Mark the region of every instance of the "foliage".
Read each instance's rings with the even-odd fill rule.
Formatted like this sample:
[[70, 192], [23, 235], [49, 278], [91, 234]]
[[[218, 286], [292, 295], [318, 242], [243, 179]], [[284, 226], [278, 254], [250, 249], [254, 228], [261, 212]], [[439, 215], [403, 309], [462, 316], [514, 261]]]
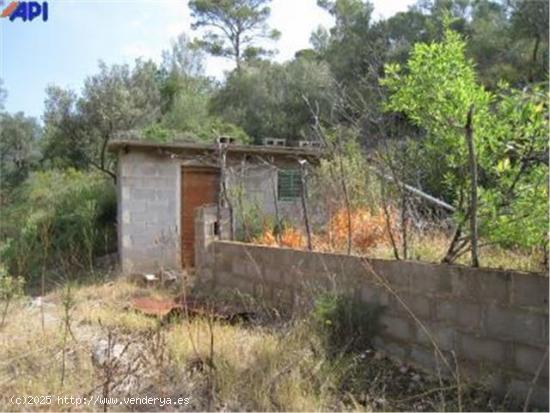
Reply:
[[22, 277], [16, 277], [8, 275], [2, 266], [0, 269], [0, 302], [3, 302], [3, 306], [2, 313], [0, 321], [0, 328], [4, 326], [6, 317], [7, 316], [10, 304], [13, 299], [23, 295], [23, 289], [25, 282]]
[[369, 164], [357, 139], [358, 133], [351, 129], [343, 127], [335, 127], [330, 129], [323, 129], [322, 136], [328, 152], [333, 153], [333, 157], [321, 159], [319, 167], [314, 169], [310, 192], [313, 203], [322, 205], [333, 211], [342, 207], [343, 194], [341, 178], [343, 174], [347, 187], [352, 208], [372, 205], [373, 201], [365, 187], [370, 179]]
[[195, 29], [204, 27], [209, 29], [197, 43], [208, 52], [215, 56], [220, 56], [233, 58], [238, 68], [243, 57], [250, 59], [268, 55], [269, 51], [254, 44], [259, 39], [268, 39], [275, 40], [279, 38], [280, 34], [277, 30], [269, 29], [267, 22], [271, 12], [269, 5], [271, 0], [191, 0], [189, 6], [194, 22], [191, 27]]
[[1, 256], [10, 273], [19, 274], [27, 280], [32, 280], [45, 270], [53, 268], [57, 273], [72, 269], [93, 269], [93, 260], [95, 255], [109, 252], [113, 250], [116, 210], [116, 199], [113, 184], [97, 173], [85, 173], [69, 169], [64, 171], [35, 172], [16, 192], [14, 202], [2, 212], [2, 234], [3, 245]]
[[135, 129], [148, 125], [158, 118], [160, 113], [160, 94], [156, 79], [157, 69], [153, 62], [137, 60], [132, 69], [128, 64], [108, 66], [103, 62], [99, 62], [99, 73], [89, 77], [85, 80], [81, 98], [73, 92], [56, 87], [47, 88], [48, 95], [46, 100], [44, 154], [46, 159], [56, 166], [81, 168], [86, 167], [93, 167], [114, 177], [114, 160], [108, 155], [107, 144], [118, 133]]
[[11, 190], [24, 180], [35, 166], [38, 160], [37, 145], [40, 135], [40, 127], [34, 118], [27, 117], [21, 112], [12, 115], [7, 113], [0, 113], [0, 177], [1, 185], [3, 190]]
[[313, 329], [321, 339], [325, 348], [329, 355], [338, 355], [342, 353], [353, 351], [364, 351], [368, 349], [373, 338], [379, 331], [378, 319], [381, 308], [364, 302], [356, 298], [344, 294], [330, 293], [324, 293], [316, 298], [312, 313]]
[[214, 96], [211, 104], [213, 113], [218, 115], [228, 122], [241, 126], [248, 135], [258, 143], [265, 137], [285, 138], [290, 141], [309, 138], [311, 134], [310, 130], [315, 121], [313, 115], [304, 98], [320, 109], [319, 117], [329, 117], [331, 103], [330, 96], [334, 84], [328, 67], [325, 64], [301, 58], [286, 64], [260, 62], [243, 65], [240, 72], [231, 74], [227, 79], [226, 83]]
[[44, 121], [44, 136], [41, 142], [42, 157], [46, 164], [55, 167], [63, 167], [86, 168], [90, 166], [89, 159], [91, 155], [89, 138], [85, 131], [85, 122], [82, 114], [78, 106], [78, 95], [73, 91], [64, 89], [57, 86], [51, 85], [46, 88], [45, 108], [43, 117]]
[[[465, 214], [464, 196], [468, 181], [466, 147], [464, 137], [464, 128], [469, 107], [474, 109], [473, 123], [475, 148], [480, 171], [481, 234], [497, 242], [527, 247], [543, 244], [546, 236], [543, 221], [547, 218], [546, 189], [547, 166], [544, 160], [548, 149], [546, 139], [548, 124], [546, 113], [545, 93], [538, 89], [533, 93], [517, 93], [502, 85], [497, 94], [490, 93], [477, 83], [473, 65], [465, 56], [465, 44], [456, 32], [447, 29], [443, 43], [417, 44], [407, 65], [408, 72], [404, 73], [398, 65], [387, 65], [387, 78], [382, 82], [392, 93], [387, 105], [388, 110], [404, 112], [410, 120], [428, 132], [425, 144], [429, 160], [441, 162], [445, 165], [444, 180], [449, 189], [455, 193], [455, 203], [460, 215]], [[519, 222], [525, 232], [520, 235], [518, 231]], [[524, 211], [525, 205], [531, 205], [528, 211]], [[517, 236], [508, 239], [515, 232]]]
[[505, 246], [521, 246], [528, 247], [545, 245], [547, 241], [546, 229], [548, 221], [548, 96], [546, 91], [540, 87], [522, 91], [510, 90], [506, 85], [502, 85], [495, 111], [496, 120], [492, 124], [493, 139], [489, 141], [488, 158], [483, 166], [490, 183], [483, 188], [480, 194], [481, 204], [482, 230], [494, 241]]
[[10, 301], [14, 298], [19, 296], [23, 294], [23, 288], [26, 281], [21, 277], [8, 276], [4, 269], [0, 273], [0, 301]]
[[162, 115], [159, 123], [147, 126], [144, 130], [144, 138], [165, 142], [179, 138], [183, 133], [184, 139], [212, 142], [214, 137], [222, 135], [230, 136], [243, 143], [248, 142], [249, 138], [243, 130], [234, 124], [226, 122], [210, 112], [210, 102], [215, 89], [213, 81], [203, 75], [203, 52], [190, 42], [185, 34], [181, 34], [172, 44], [170, 49], [163, 51], [163, 61], [158, 74], [161, 97], [161, 109]]
[[165, 143], [171, 140], [173, 133], [171, 130], [166, 128], [159, 124], [153, 124], [146, 127], [142, 130], [142, 134], [143, 139], [150, 141], [161, 143]]

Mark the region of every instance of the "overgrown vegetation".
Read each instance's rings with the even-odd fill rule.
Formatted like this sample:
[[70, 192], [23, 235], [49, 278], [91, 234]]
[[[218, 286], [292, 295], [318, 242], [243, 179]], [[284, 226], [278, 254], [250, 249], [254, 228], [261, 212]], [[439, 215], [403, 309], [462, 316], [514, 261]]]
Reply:
[[[373, 19], [373, 4], [362, 0], [319, 0], [317, 5], [334, 17], [334, 27], [316, 29], [311, 36], [311, 48], [299, 51], [292, 60], [280, 64], [271, 59], [273, 50], [258, 39], [276, 41], [280, 33], [270, 25], [270, 0], [216, 2], [204, 0], [189, 3], [197, 39], [183, 33], [164, 49], [161, 62], [138, 58], [133, 64], [99, 64], [98, 71], [87, 78], [79, 91], [52, 85], [47, 88], [42, 125], [21, 113], [5, 112], [6, 91], [0, 86], [0, 156], [2, 223], [0, 247], [10, 275], [33, 279], [53, 265], [89, 268], [95, 255], [112, 251], [112, 189], [107, 181], [115, 181], [116, 160], [106, 147], [115, 138], [145, 139], [163, 142], [183, 139], [210, 143], [216, 136], [229, 135], [244, 143], [259, 143], [266, 137], [285, 138], [289, 144], [301, 139], [322, 140], [332, 158], [323, 161], [310, 180], [312, 214], [321, 213], [324, 222], [312, 231], [324, 239], [320, 245], [347, 252], [390, 248], [397, 259], [425, 255], [410, 241], [431, 230], [434, 239], [449, 244], [447, 248], [437, 245], [426, 249], [442, 250], [446, 262], [463, 261], [470, 250], [478, 250], [482, 266], [494, 261], [488, 251], [508, 249], [523, 257], [548, 257], [547, 225], [548, 31], [548, 3], [543, 1], [457, 0], [418, 1], [409, 10], [384, 19]], [[237, 202], [234, 214], [245, 226], [236, 230], [241, 239], [264, 237], [266, 242], [295, 244], [312, 237], [285, 223], [267, 220], [252, 206]], [[236, 64], [220, 83], [206, 76], [204, 66], [206, 54], [229, 58]], [[444, 212], [404, 190], [405, 183], [454, 206], [454, 213]], [[474, 197], [473, 192], [469, 152], [478, 168]], [[467, 124], [473, 138], [472, 150], [467, 149], [465, 129]], [[541, 268], [540, 263], [520, 267]]]
[[378, 318], [383, 308], [367, 304], [351, 296], [334, 293], [323, 293], [316, 298], [312, 314], [312, 326], [319, 337], [328, 355], [339, 355], [347, 353], [360, 352], [371, 347], [373, 338], [379, 331]]
[[[96, 398], [151, 397], [189, 398], [189, 403], [177, 408], [186, 411], [210, 410], [299, 411], [381, 410], [410, 411], [459, 410], [457, 387], [448, 379], [429, 376], [405, 364], [399, 364], [369, 347], [366, 339], [374, 330], [364, 329], [363, 339], [341, 350], [333, 340], [327, 349], [325, 337], [342, 340], [333, 334], [367, 326], [364, 320], [353, 318], [352, 324], [345, 321], [349, 304], [331, 294], [320, 299], [312, 315], [288, 321], [266, 318], [250, 323], [230, 324], [205, 317], [197, 318], [182, 317], [169, 322], [146, 316], [127, 307], [134, 297], [166, 298], [175, 293], [171, 290], [143, 289], [118, 278], [107, 284], [73, 285], [70, 294], [70, 306], [67, 306], [67, 290], [61, 287], [44, 298], [44, 328], [42, 328], [40, 305], [35, 305], [26, 298], [16, 300], [0, 336], [0, 389], [3, 394], [55, 395], [49, 407], [57, 410], [74, 409], [81, 411], [158, 410], [162, 405], [113, 405]], [[463, 382], [461, 388], [461, 407], [465, 410], [504, 410], [516, 407], [510, 401], [491, 398], [485, 384]], [[63, 400], [63, 396], [95, 398], [92, 404], [75, 405]], [[0, 403], [2, 410], [29, 410], [29, 406], [11, 404], [4, 398]], [[65, 336], [64, 325], [68, 321], [72, 332]], [[250, 309], [262, 314], [262, 310], [251, 303]], [[221, 297], [211, 297], [213, 301], [222, 304]], [[327, 324], [328, 319], [338, 326]]]
[[1, 216], [3, 244], [0, 252], [2, 260], [10, 274], [23, 276], [28, 282], [36, 282], [40, 276], [51, 271], [58, 276], [66, 276], [79, 271], [92, 272], [95, 256], [112, 252], [115, 247], [116, 196], [112, 181], [99, 173], [87, 173], [72, 169], [35, 172], [12, 194], [13, 200], [10, 205], [2, 209]]
[[[312, 226], [265, 216], [256, 204], [244, 202], [244, 188], [232, 187], [238, 235], [243, 241], [388, 258], [452, 262], [534, 271], [548, 268], [548, 2], [520, 0], [420, 0], [407, 11], [384, 19], [373, 19], [373, 4], [362, 0], [317, 0], [318, 5], [334, 17], [334, 27], [317, 29], [311, 36], [311, 48], [299, 51], [291, 61], [276, 63], [258, 38], [278, 39], [279, 31], [269, 26], [270, 0], [190, 0], [194, 28], [206, 31], [194, 41], [183, 32], [163, 53], [161, 62], [138, 58], [133, 64], [101, 64], [77, 91], [52, 85], [47, 88], [42, 124], [22, 113], [5, 112], [6, 89], [0, 88], [0, 394], [120, 397], [154, 395], [191, 397], [186, 410], [406, 410], [500, 410], [518, 408], [506, 401], [492, 399], [482, 383], [455, 383], [444, 378], [427, 376], [406, 365], [399, 365], [369, 346], [376, 329], [377, 309], [363, 306], [348, 297], [329, 293], [318, 296], [311, 314], [294, 320], [269, 319], [232, 325], [209, 318], [180, 317], [174, 322], [147, 317], [127, 306], [135, 297], [171, 298], [176, 291], [146, 290], [96, 271], [97, 257], [116, 251], [116, 158], [106, 149], [112, 140], [122, 138], [169, 142], [177, 140], [207, 142], [226, 134], [243, 143], [260, 143], [265, 137], [284, 138], [290, 144], [303, 139], [322, 141], [328, 154], [315, 169], [303, 165], [301, 182], [308, 185]], [[231, 59], [236, 65], [220, 82], [204, 74], [205, 53]], [[11, 406], [1, 397], [0, 410], [28, 409], [28, 405]], [[40, 300], [24, 296], [23, 288], [40, 291]], [[112, 409], [104, 402], [78, 409]], [[74, 409], [56, 399], [52, 409]], [[96, 277], [110, 282], [93, 285]]]

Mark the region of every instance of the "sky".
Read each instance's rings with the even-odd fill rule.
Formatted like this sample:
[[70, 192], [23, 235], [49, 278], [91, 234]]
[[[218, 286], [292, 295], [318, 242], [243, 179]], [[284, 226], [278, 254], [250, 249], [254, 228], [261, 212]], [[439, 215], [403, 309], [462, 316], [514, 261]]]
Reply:
[[[8, 92], [5, 108], [10, 112], [24, 111], [26, 115], [40, 119], [43, 112], [46, 87], [51, 84], [80, 91], [85, 78], [97, 72], [98, 61], [102, 60], [108, 64], [132, 63], [138, 57], [151, 58], [159, 63], [162, 50], [170, 48], [170, 42], [183, 31], [193, 38], [201, 34], [191, 30], [191, 19], [186, 0], [49, 0], [49, 19], [45, 22], [38, 18], [32, 21], [0, 19], [0, 75]], [[316, 5], [316, 0], [273, 0], [269, 25], [282, 32], [281, 39], [273, 44], [279, 51], [274, 60], [281, 62], [292, 59], [296, 51], [310, 47], [309, 40], [311, 32], [320, 25], [330, 28], [333, 23], [331, 16]], [[375, 18], [388, 17], [400, 11], [405, 11], [415, 0], [374, 0]], [[232, 62], [228, 59], [209, 57], [206, 62], [206, 74], [223, 80], [224, 72], [233, 68]], [[0, 10], [8, 5], [10, 0], [0, 0]]]

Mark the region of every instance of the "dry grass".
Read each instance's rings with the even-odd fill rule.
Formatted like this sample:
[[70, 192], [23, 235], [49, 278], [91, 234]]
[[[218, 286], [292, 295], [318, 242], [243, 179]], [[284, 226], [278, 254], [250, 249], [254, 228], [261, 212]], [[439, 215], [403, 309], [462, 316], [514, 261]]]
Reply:
[[[542, 253], [538, 250], [528, 251], [524, 251], [512, 249], [506, 249], [496, 246], [485, 246], [480, 249], [479, 253], [480, 265], [486, 268], [491, 268], [535, 272], [545, 272]], [[439, 231], [433, 231], [425, 234], [413, 233], [409, 240], [408, 253], [409, 259], [430, 262], [439, 263], [445, 255], [450, 242], [449, 235]], [[394, 255], [393, 250], [388, 243], [377, 245], [368, 252], [368, 257], [377, 258], [393, 259]], [[470, 257], [469, 253], [465, 253], [456, 260], [457, 264], [470, 265]]]
[[[61, 319], [62, 315], [61, 294], [58, 290], [46, 297], [45, 327], [42, 331], [40, 307], [29, 307], [28, 299], [19, 301], [9, 315], [6, 326], [0, 333], [0, 395], [62, 395], [71, 396], [100, 395], [105, 370], [91, 361], [91, 349], [98, 340], [105, 339], [109, 330], [116, 338], [118, 344], [131, 346], [122, 360], [138, 360], [136, 372], [116, 374], [114, 381], [122, 379], [131, 384], [118, 386], [110, 393], [112, 397], [134, 396], [191, 397], [189, 405], [162, 408], [166, 410], [252, 410], [256, 411], [409, 410], [452, 410], [457, 408], [457, 393], [451, 382], [445, 381], [443, 389], [437, 379], [395, 363], [381, 354], [370, 350], [356, 354], [327, 355], [308, 320], [297, 320], [260, 325], [244, 324], [231, 325], [202, 318], [189, 319], [185, 317], [161, 324], [157, 319], [144, 316], [127, 308], [132, 297], [144, 296], [163, 297], [175, 292], [141, 288], [121, 279], [106, 284], [86, 286], [74, 289], [75, 306], [71, 319], [74, 336], [67, 343], [65, 380], [61, 385], [62, 336]], [[11, 405], [6, 398], [0, 398], [0, 410], [102, 410], [103, 406], [46, 405], [42, 406]], [[503, 409], [502, 405], [491, 405], [486, 392], [468, 390], [463, 398], [464, 407], [472, 410]], [[111, 406], [108, 410], [158, 410], [162, 406]]]
[[[391, 237], [393, 239], [402, 258], [402, 235], [399, 230], [399, 220], [397, 211], [389, 208], [387, 212], [390, 219], [393, 237], [389, 236], [384, 210], [371, 211], [364, 208], [359, 208], [351, 211], [352, 245], [352, 253], [359, 255], [365, 255], [372, 258], [394, 259], [395, 255], [392, 246]], [[481, 267], [534, 272], [546, 272], [543, 263], [543, 255], [541, 251], [534, 249], [530, 251], [500, 247], [493, 245], [485, 245], [484, 240], [480, 240], [479, 258]], [[411, 227], [407, 236], [407, 257], [412, 260], [440, 263], [445, 255], [452, 239], [449, 233], [442, 230], [432, 229], [422, 231], [416, 230]], [[326, 252], [347, 252], [348, 227], [348, 217], [344, 208], [338, 210], [324, 227], [315, 231], [312, 238], [314, 250]], [[263, 245], [278, 246], [300, 249], [307, 249], [306, 237], [302, 230], [291, 227], [284, 228], [277, 239], [273, 234], [273, 230], [267, 226], [261, 235], [251, 242]], [[456, 263], [468, 265], [470, 258], [467, 251], [457, 259]]]

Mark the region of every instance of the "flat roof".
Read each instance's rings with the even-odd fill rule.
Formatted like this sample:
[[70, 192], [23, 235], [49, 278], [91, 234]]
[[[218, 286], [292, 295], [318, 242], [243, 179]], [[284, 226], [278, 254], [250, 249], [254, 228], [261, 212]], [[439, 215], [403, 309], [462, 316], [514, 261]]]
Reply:
[[[189, 151], [190, 152], [215, 151], [219, 148], [217, 144], [212, 144], [188, 142], [181, 142], [161, 143], [145, 140], [113, 140], [108, 143], [108, 150], [115, 153], [121, 149], [132, 148], [137, 148], [147, 150], [157, 150], [155, 149], [171, 150], [181, 152]], [[233, 153], [284, 156], [297, 157], [320, 158], [325, 152], [320, 148], [312, 148], [280, 146], [250, 145], [238, 144], [228, 144], [228, 152]]]

